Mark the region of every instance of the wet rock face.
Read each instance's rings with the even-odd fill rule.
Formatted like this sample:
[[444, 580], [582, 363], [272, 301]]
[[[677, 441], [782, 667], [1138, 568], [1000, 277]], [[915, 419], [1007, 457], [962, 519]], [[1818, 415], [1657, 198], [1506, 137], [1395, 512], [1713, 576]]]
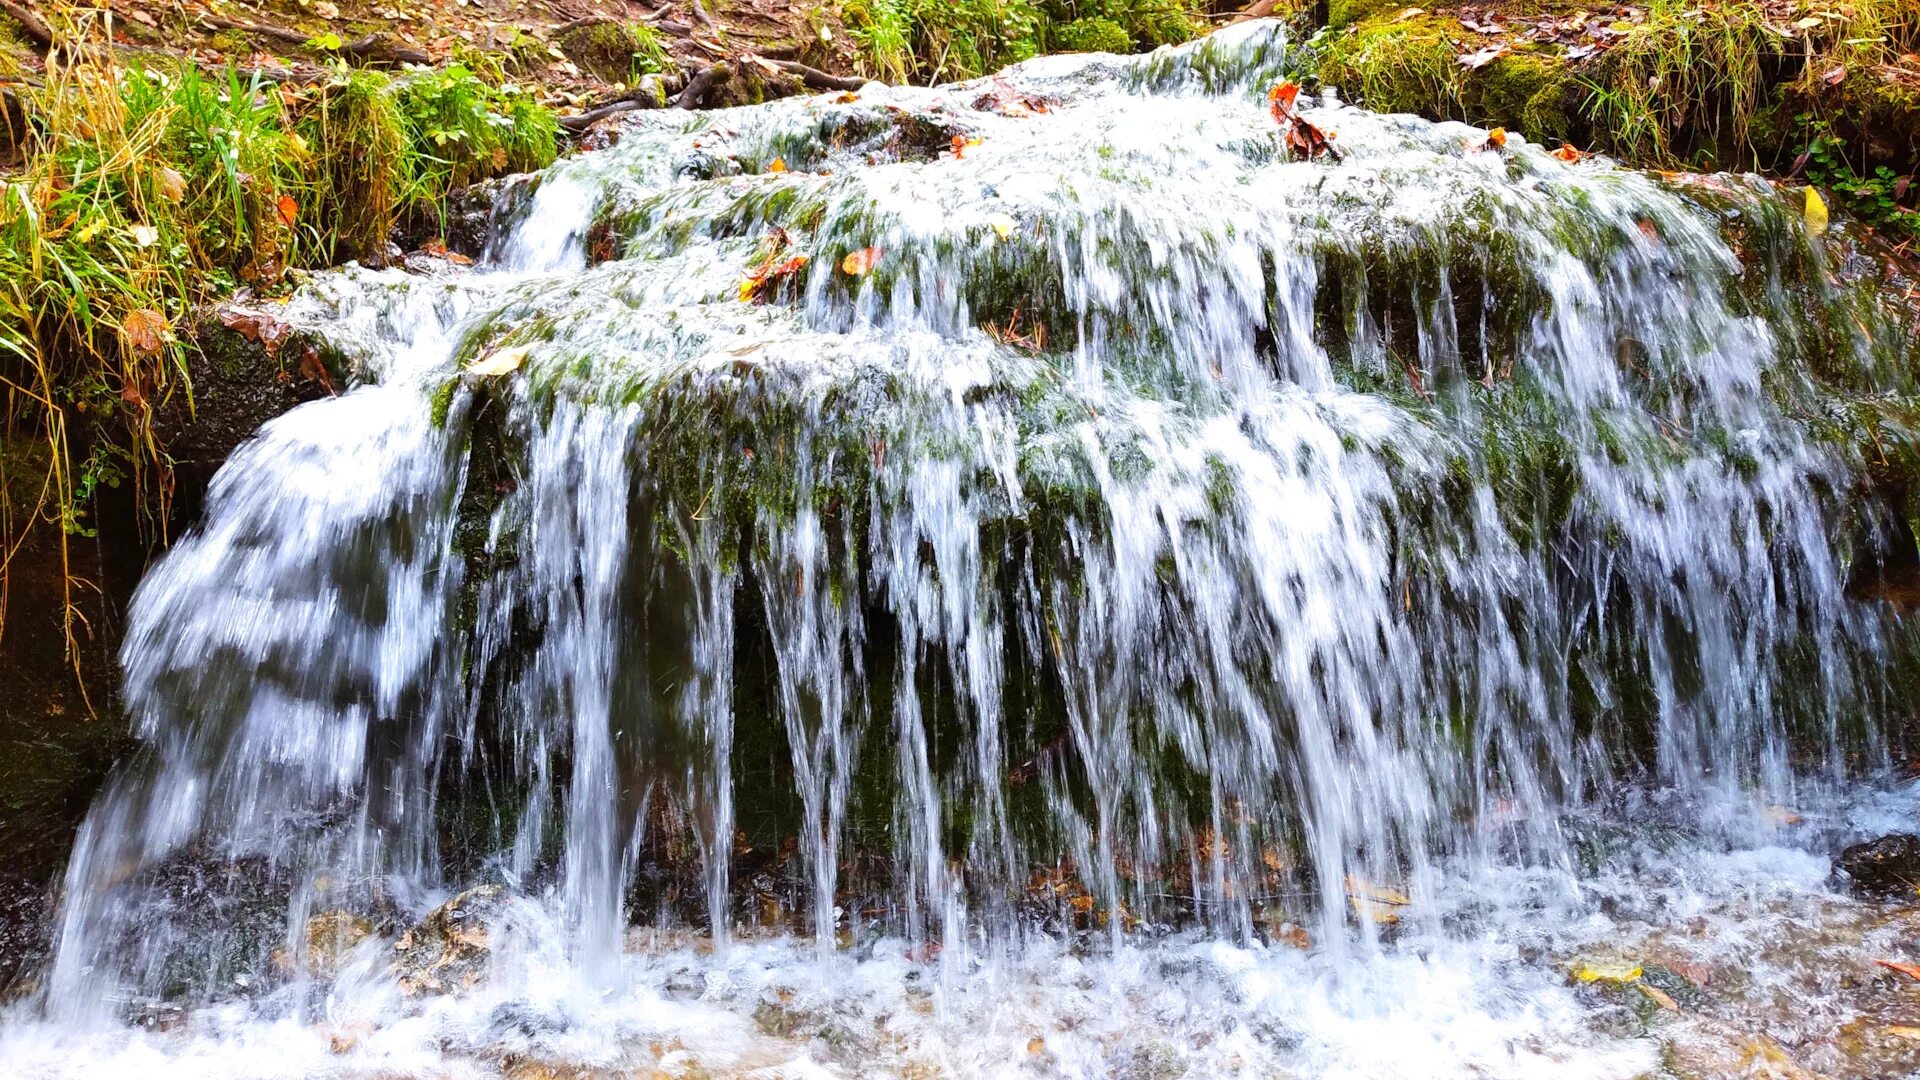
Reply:
[[1876, 897], [1911, 895], [1920, 890], [1920, 836], [1909, 834], [1892, 834], [1846, 848], [1835, 861], [1836, 875], [1844, 877], [1847, 887], [1857, 895]]
[[374, 933], [374, 927], [370, 919], [346, 912], [334, 911], [311, 916], [306, 923], [304, 936], [308, 969], [315, 975], [328, 978], [336, 974], [349, 954]]
[[402, 990], [409, 995], [457, 992], [476, 987], [484, 977], [491, 950], [490, 927], [506, 912], [512, 901], [501, 886], [487, 885], [464, 891], [426, 915], [420, 922], [406, 931], [395, 945], [396, 958], [391, 969], [398, 977]]

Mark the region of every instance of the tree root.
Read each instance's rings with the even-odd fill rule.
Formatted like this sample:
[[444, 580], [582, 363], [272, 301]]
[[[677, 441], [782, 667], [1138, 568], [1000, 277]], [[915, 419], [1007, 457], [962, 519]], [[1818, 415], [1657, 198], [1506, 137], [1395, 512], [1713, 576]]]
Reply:
[[[431, 64], [431, 57], [423, 51], [407, 46], [388, 42], [383, 34], [373, 33], [341, 45], [337, 51], [340, 55], [354, 59], [404, 63]], [[305, 45], [314, 39], [312, 34], [277, 26], [236, 21], [213, 15], [203, 15], [203, 21], [217, 29], [232, 30], [267, 38], [288, 44]], [[12, 0], [0, 0], [1, 4]]]

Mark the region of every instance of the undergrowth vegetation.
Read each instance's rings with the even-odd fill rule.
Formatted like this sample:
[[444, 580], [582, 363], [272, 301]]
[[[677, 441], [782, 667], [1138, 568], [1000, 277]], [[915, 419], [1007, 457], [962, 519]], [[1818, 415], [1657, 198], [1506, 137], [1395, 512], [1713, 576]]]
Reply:
[[[169, 459], [155, 432], [160, 408], [192, 409], [185, 340], [196, 307], [244, 285], [264, 294], [286, 287], [290, 269], [381, 257], [397, 224], [429, 232], [439, 227], [450, 191], [490, 175], [545, 166], [556, 154], [557, 121], [549, 111], [512, 87], [488, 83], [462, 66], [392, 75], [337, 66], [315, 86], [276, 84], [231, 68], [213, 74], [189, 64], [125, 63], [109, 44], [106, 12], [73, 8], [58, 51], [37, 80], [20, 82], [26, 125], [16, 169], [0, 175], [0, 395], [4, 395], [4, 440], [0, 440], [0, 581], [30, 530], [46, 526], [65, 538], [90, 534], [88, 496], [102, 484], [132, 483], [141, 504], [163, 523], [169, 490]], [[77, 629], [69, 575], [68, 636]]]
[[1207, 29], [1202, 17], [1215, 7], [1240, 7], [1201, 0], [851, 0], [842, 8], [871, 74], [889, 81], [935, 83], [973, 77], [1046, 52], [1071, 51], [1128, 52], [1191, 40]]
[[1594, 14], [1572, 3], [1531, 4], [1499, 16], [1507, 21], [1493, 37], [1471, 12], [1414, 8], [1389, 0], [1337, 0], [1329, 6], [1329, 26], [1315, 39], [1318, 76], [1353, 100], [1387, 111], [1407, 111], [1511, 128], [1537, 139], [1587, 142], [1634, 162], [1665, 167], [1734, 168], [1801, 174], [1829, 189], [1859, 219], [1910, 237], [1920, 236], [1912, 202], [1899, 201], [1920, 146], [1920, 9], [1909, 0], [1724, 0], [1651, 0], [1633, 6], [1631, 18]]

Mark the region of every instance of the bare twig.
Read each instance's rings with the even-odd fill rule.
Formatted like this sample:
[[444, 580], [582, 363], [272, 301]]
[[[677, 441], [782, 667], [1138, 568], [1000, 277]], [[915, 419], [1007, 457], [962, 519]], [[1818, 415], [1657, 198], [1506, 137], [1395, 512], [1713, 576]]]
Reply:
[[677, 80], [664, 80], [659, 76], [648, 76], [647, 80], [656, 80], [650, 84], [645, 80], [617, 99], [578, 114], [561, 118], [560, 123], [563, 128], [576, 133], [607, 117], [628, 112], [660, 107], [662, 94], [671, 92]]

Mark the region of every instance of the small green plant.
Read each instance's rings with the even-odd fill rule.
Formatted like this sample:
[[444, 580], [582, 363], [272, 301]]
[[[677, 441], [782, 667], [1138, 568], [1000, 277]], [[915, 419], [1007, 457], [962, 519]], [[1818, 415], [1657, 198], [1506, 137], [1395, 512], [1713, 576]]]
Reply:
[[1920, 240], [1920, 190], [1916, 190], [1912, 177], [1899, 177], [1892, 168], [1881, 164], [1863, 175], [1846, 155], [1846, 140], [1834, 132], [1831, 123], [1803, 114], [1797, 118], [1813, 136], [1807, 148], [1804, 174], [1810, 182], [1833, 193], [1845, 210], [1861, 222], [1882, 229], [1899, 239]]
[[[164, 523], [170, 477], [155, 418], [167, 406], [193, 408], [186, 360], [192, 311], [243, 282], [265, 292], [285, 287], [285, 270], [377, 254], [401, 217], [440, 213], [452, 188], [504, 172], [544, 167], [556, 154], [558, 119], [526, 92], [488, 83], [461, 65], [395, 80], [335, 62], [331, 78], [312, 87], [278, 86], [234, 68], [212, 75], [189, 63], [126, 63], [114, 48], [106, 9], [56, 5], [56, 34], [67, 46], [49, 55], [43, 75], [17, 92], [27, 124], [13, 135], [22, 162], [0, 180], [0, 447], [9, 473], [0, 484], [0, 600], [8, 564], [30, 530], [45, 527], [65, 539], [90, 533], [87, 505], [100, 486], [131, 485], [137, 503]], [[84, 624], [72, 595], [84, 583], [67, 575], [69, 645]], [[19, 464], [45, 472], [36, 483], [20, 474]]]
[[1202, 0], [851, 0], [841, 9], [870, 73], [889, 81], [931, 83], [980, 75], [1031, 57], [1046, 49], [1124, 52], [1192, 39], [1203, 27], [1197, 15], [1206, 7]]
[[411, 199], [431, 206], [443, 206], [450, 192], [484, 178], [511, 170], [536, 169], [551, 163], [557, 152], [557, 118], [518, 89], [494, 89], [464, 65], [455, 64], [439, 70], [422, 72], [405, 80], [398, 88], [397, 103], [414, 164], [409, 195]]

